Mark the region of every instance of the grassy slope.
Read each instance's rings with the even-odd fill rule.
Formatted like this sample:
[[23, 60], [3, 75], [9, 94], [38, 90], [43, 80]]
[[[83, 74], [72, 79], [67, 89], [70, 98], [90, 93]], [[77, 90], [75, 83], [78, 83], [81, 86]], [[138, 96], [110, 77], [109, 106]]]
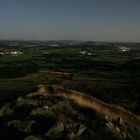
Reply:
[[[39, 69], [47, 70], [64, 71], [73, 73], [71, 77], [67, 77], [62, 75], [50, 74], [44, 74], [40, 73], [34, 74], [29, 75], [22, 78], [10, 79], [0, 79], [0, 92], [2, 96], [8, 91], [14, 94], [16, 90], [24, 92], [24, 90], [33, 88], [38, 84], [42, 83], [47, 84], [54, 84], [66, 87], [67, 88], [85, 92], [98, 98], [109, 103], [114, 103], [122, 106], [138, 114], [140, 113], [138, 109], [140, 105], [139, 100], [140, 99], [139, 94], [140, 88], [139, 90], [140, 76], [139, 69], [139, 64], [135, 65], [132, 64], [129, 68], [127, 63], [131, 60], [138, 60], [139, 62], [140, 52], [138, 51], [133, 51], [130, 53], [122, 53], [115, 49], [110, 48], [105, 50], [105, 48], [101, 49], [90, 47], [82, 47], [77, 47], [45, 48], [33, 48], [31, 47], [27, 49], [20, 47], [25, 52], [23, 56], [11, 57], [13, 56], [4, 57], [0, 57], [0, 65], [13, 64], [18, 64], [22, 62], [26, 62], [35, 63], [41, 68]], [[78, 52], [87, 50], [86, 51], [90, 52], [94, 52], [96, 54], [91, 56], [82, 55]]]

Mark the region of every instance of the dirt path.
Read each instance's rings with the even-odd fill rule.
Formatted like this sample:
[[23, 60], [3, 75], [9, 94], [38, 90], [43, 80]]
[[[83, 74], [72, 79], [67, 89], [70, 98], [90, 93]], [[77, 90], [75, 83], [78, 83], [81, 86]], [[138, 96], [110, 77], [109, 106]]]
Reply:
[[59, 96], [67, 98], [72, 100], [78, 104], [82, 106], [88, 107], [94, 110], [95, 110], [106, 117], [111, 120], [117, 120], [119, 118], [128, 123], [132, 123], [138, 125], [136, 126], [140, 126], [140, 116], [134, 114], [130, 112], [129, 111], [122, 108], [114, 105], [108, 104], [89, 95], [79, 92], [71, 90], [65, 89], [61, 87], [52, 86], [51, 88], [43, 85], [39, 85], [41, 86], [38, 86], [38, 91], [39, 92], [30, 94], [27, 96], [33, 96], [37, 94], [40, 94], [45, 96], [49, 95], [54, 96]]

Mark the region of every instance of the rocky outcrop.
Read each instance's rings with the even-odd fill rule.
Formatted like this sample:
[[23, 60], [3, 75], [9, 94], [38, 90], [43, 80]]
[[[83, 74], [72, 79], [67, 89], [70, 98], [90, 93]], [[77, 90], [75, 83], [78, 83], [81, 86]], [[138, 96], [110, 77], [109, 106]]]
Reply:
[[[30, 140], [47, 140], [45, 139], [52, 140], [56, 139], [77, 140], [91, 140], [95, 139], [104, 140], [126, 140], [130, 139], [134, 140], [138, 140], [140, 136], [140, 131], [138, 125], [132, 122], [130, 123], [127, 121], [130, 119], [125, 119], [119, 115], [121, 117], [114, 117], [110, 118], [110, 115], [116, 115], [114, 112], [127, 112], [119, 108], [118, 107], [115, 111], [115, 107], [107, 104], [90, 96], [86, 95], [82, 93], [64, 89], [59, 87], [45, 87], [44, 85], [43, 90], [39, 90], [38, 92], [29, 94], [27, 96], [21, 97], [3, 106], [0, 110], [0, 139], [7, 139]], [[111, 114], [105, 112], [107, 111], [100, 112], [106, 108], [113, 113]], [[131, 116], [135, 114], [132, 114], [128, 112]]]
[[[128, 123], [133, 123], [138, 126], [140, 126], [140, 118], [139, 116], [134, 114], [129, 111], [117, 106], [108, 104], [101, 101], [89, 95], [79, 92], [62, 88], [62, 87], [51, 86], [51, 87], [44, 86], [45, 89], [46, 87], [46, 92], [41, 95], [45, 95], [45, 96], [50, 94], [51, 95], [64, 97], [70, 99], [74, 101], [78, 104], [82, 106], [88, 107], [95, 110], [103, 115], [108, 117], [108, 119], [112, 120], [116, 120], [121, 118], [124, 121]], [[39, 90], [40, 92], [40, 87]]]

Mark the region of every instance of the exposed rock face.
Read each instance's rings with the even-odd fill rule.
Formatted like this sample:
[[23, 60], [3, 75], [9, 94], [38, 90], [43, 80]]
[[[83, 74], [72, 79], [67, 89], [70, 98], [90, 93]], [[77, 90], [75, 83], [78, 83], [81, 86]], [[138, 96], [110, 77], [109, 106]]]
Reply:
[[40, 138], [33, 136], [29, 136], [24, 139], [25, 140], [42, 140]]
[[[56, 92], [56, 90], [51, 88], [48, 90], [43, 89], [43, 91], [33, 94], [33, 93], [28, 95], [24, 97], [21, 97], [16, 100], [12, 102], [7, 104], [0, 109], [0, 139], [7, 139], [30, 140], [53, 140], [57, 139], [62, 140], [60, 139], [73, 140], [91, 140], [95, 139], [100, 140], [128, 140], [138, 140], [140, 137], [140, 132], [139, 127], [132, 123], [127, 123], [120, 118], [113, 120], [106, 116], [100, 114], [96, 111], [92, 109], [77, 105], [76, 103], [71, 100], [67, 99], [63, 97], [53, 96], [51, 94], [52, 92]], [[46, 91], [50, 93], [49, 95]]]
[[55, 139], [60, 139], [58, 138], [63, 137], [64, 130], [64, 126], [63, 122], [58, 122], [53, 126], [52, 127], [45, 135], [46, 138]]

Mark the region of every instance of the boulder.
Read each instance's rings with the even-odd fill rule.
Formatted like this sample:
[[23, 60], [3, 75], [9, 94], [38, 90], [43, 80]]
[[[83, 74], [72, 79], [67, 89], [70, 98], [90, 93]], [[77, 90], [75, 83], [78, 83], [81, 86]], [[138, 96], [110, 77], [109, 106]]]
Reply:
[[23, 140], [41, 140], [41, 139], [35, 136], [31, 136], [33, 135], [27, 137]]
[[48, 137], [53, 139], [57, 139], [63, 137], [63, 134], [62, 134], [64, 130], [64, 126], [63, 122], [57, 122], [45, 135], [45, 137]]

